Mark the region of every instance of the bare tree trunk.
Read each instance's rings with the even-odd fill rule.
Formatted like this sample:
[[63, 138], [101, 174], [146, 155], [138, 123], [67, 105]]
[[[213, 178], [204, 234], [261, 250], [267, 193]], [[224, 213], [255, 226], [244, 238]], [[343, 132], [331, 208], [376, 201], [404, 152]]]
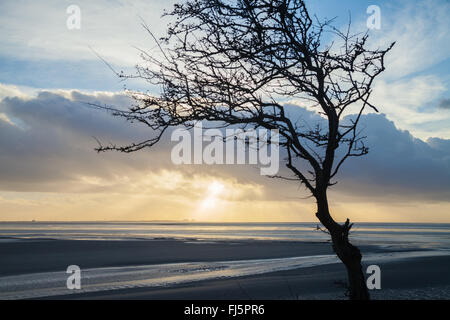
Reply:
[[359, 249], [348, 241], [348, 236], [351, 225], [348, 219], [344, 225], [340, 225], [334, 221], [329, 212], [327, 196], [325, 191], [316, 194], [318, 211], [316, 215], [320, 221], [327, 229], [330, 233], [332, 241], [333, 250], [346, 267], [348, 276], [349, 286], [349, 298], [352, 300], [369, 300], [370, 296], [367, 288], [364, 274], [362, 268], [361, 262], [362, 256]]
[[345, 234], [341, 233], [332, 237], [333, 249], [336, 254], [346, 267], [348, 276], [349, 286], [349, 298], [352, 300], [369, 300], [370, 298], [366, 284], [365, 277], [362, 269], [361, 260], [362, 256], [359, 249], [348, 241]]

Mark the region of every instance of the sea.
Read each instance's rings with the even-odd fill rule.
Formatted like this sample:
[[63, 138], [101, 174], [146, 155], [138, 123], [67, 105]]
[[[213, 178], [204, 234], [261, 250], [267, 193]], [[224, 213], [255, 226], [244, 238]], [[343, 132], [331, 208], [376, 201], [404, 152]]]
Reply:
[[[326, 241], [330, 238], [317, 223], [250, 223], [180, 222], [159, 222], [0, 222], [0, 241], [10, 241], [18, 239], [45, 239], [68, 240], [118, 240], [189, 239], [202, 241], [251, 240], [306, 241]], [[450, 248], [450, 224], [418, 223], [355, 223], [350, 236], [351, 240], [357, 243], [372, 243], [380, 245], [387, 244], [408, 245], [408, 243], [425, 247], [436, 248]]]

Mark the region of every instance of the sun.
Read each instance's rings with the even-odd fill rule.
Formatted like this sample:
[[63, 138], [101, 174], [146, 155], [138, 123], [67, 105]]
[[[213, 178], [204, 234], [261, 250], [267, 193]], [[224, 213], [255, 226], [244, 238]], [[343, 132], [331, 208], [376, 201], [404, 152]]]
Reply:
[[211, 209], [215, 207], [216, 207], [218, 201], [225, 188], [225, 186], [221, 183], [217, 181], [213, 181], [208, 187], [207, 195], [204, 199], [201, 204], [201, 209]]
[[213, 181], [209, 186], [208, 188], [209, 192], [210, 195], [214, 196], [219, 195], [223, 192], [224, 188], [224, 186], [222, 183], [215, 181]]

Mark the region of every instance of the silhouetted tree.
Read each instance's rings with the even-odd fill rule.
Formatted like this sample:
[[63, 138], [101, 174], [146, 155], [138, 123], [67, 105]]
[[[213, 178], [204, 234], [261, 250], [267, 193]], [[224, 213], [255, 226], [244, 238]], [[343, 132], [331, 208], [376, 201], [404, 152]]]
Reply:
[[[347, 268], [351, 299], [370, 299], [361, 265], [361, 251], [349, 242], [350, 221], [340, 224], [333, 219], [328, 204], [327, 189], [334, 184], [333, 179], [347, 158], [365, 155], [368, 151], [357, 129], [363, 111], [369, 109], [378, 110], [369, 102], [373, 81], [384, 69], [384, 57], [394, 44], [385, 49], [369, 50], [367, 44], [368, 34], [350, 35], [349, 30], [341, 31], [333, 27], [331, 20], [323, 21], [310, 16], [303, 0], [190, 0], [176, 5], [173, 10], [164, 14], [175, 19], [164, 38], [157, 40], [145, 24], [144, 26], [160, 47], [159, 58], [142, 51], [146, 64], [137, 68], [137, 76], [162, 89], [159, 95], [135, 93], [137, 104], [126, 111], [108, 108], [114, 115], [148, 125], [156, 135], [149, 139], [123, 146], [99, 146], [98, 151], [117, 150], [123, 152], [132, 152], [155, 145], [168, 128], [182, 125], [188, 127], [201, 120], [219, 122], [224, 126], [237, 125], [254, 128], [279, 129], [280, 146], [287, 156], [285, 164], [294, 176], [275, 176], [282, 179], [296, 179], [307, 188], [317, 202], [317, 218], [330, 234], [334, 251]], [[317, 126], [312, 129], [301, 128], [288, 116], [282, 102], [287, 98], [301, 99], [318, 110], [327, 123], [325, 128]], [[344, 121], [344, 115], [353, 114], [349, 120]], [[320, 42], [327, 36], [328, 46]], [[309, 169], [304, 170], [301, 162], [306, 163]]]

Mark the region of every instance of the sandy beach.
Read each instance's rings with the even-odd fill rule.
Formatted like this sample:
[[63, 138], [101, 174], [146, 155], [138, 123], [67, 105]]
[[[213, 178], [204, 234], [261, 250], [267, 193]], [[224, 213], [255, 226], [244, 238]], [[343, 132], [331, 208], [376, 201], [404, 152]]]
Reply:
[[[345, 291], [339, 283], [346, 280], [346, 272], [343, 266], [337, 264], [292, 270], [259, 275], [221, 280], [206, 281], [176, 286], [169, 288], [144, 288], [62, 296], [56, 298], [61, 299], [147, 299], [182, 300], [186, 299], [213, 300], [233, 300], [237, 299], [252, 300], [346, 300]], [[383, 275], [382, 290], [371, 290], [371, 298], [377, 300], [399, 300], [450, 299], [450, 277], [448, 273], [450, 262], [450, 257], [433, 257], [435, 258], [411, 259], [402, 262], [381, 264]]]
[[332, 254], [331, 248], [327, 243], [268, 241], [218, 241], [168, 240], [102, 241], [68, 240], [24, 240], [0, 243], [0, 254], [3, 258], [0, 264], [0, 275], [12, 275], [64, 270], [68, 265], [75, 264], [83, 268], [93, 268], [119, 266], [140, 265], [185, 262], [192, 262], [276, 258], [328, 254]]
[[[243, 241], [204, 241], [163, 239], [159, 240], [101, 241], [71, 240], [4, 240], [0, 244], [0, 285], [2, 298], [75, 299], [345, 299], [345, 290], [341, 284], [347, 279], [344, 266], [331, 260], [333, 255], [330, 244], [321, 242], [274, 241], [247, 240]], [[373, 258], [364, 265], [377, 263], [382, 271], [382, 289], [371, 291], [373, 299], [450, 299], [450, 256], [436, 255], [431, 251], [399, 250], [388, 249], [372, 245], [361, 246], [362, 254]], [[87, 279], [82, 278], [82, 285], [86, 292], [65, 289], [66, 267], [74, 264], [78, 265]], [[109, 273], [109, 278], [103, 278], [95, 272]], [[276, 267], [285, 264], [280, 270]], [[312, 261], [315, 265], [309, 266]]]

